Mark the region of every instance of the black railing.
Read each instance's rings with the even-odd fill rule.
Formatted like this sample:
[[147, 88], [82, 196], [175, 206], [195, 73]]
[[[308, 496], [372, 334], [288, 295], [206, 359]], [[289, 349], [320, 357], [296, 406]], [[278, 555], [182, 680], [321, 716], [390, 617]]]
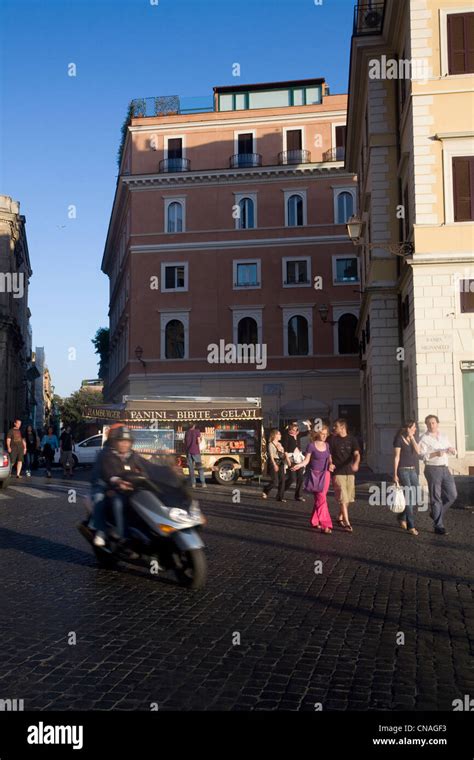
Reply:
[[234, 155], [230, 157], [229, 163], [231, 168], [237, 168], [256, 167], [262, 165], [262, 158], [261, 154], [255, 153], [240, 153]]
[[190, 159], [182, 157], [178, 158], [172, 158], [164, 159], [159, 162], [159, 170], [161, 173], [184, 172], [190, 170]]
[[262, 283], [258, 282], [244, 282], [246, 283], [238, 282], [234, 282], [234, 288], [256, 287], [260, 287]]
[[306, 278], [304, 279], [299, 279], [301, 280], [294, 279], [284, 280], [284, 285], [308, 285], [310, 284], [310, 280]]
[[385, 9], [385, 2], [376, 3], [366, 2], [355, 5], [354, 13], [353, 35], [356, 36], [380, 34], [382, 33]]
[[333, 148], [323, 153], [323, 162], [338, 161], [343, 161], [345, 157], [345, 147], [340, 145], [339, 147]]
[[306, 150], [298, 149], [292, 149], [294, 150], [284, 151], [279, 153], [278, 156], [279, 164], [282, 165], [311, 163], [311, 155], [310, 151]]

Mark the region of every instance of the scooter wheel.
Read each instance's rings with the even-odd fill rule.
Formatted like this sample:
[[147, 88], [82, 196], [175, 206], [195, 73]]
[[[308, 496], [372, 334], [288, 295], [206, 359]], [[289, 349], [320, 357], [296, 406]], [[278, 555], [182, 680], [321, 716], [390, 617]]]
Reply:
[[205, 585], [207, 574], [207, 564], [206, 557], [202, 549], [197, 549], [183, 552], [175, 556], [175, 573], [178, 581], [181, 586], [192, 589], [200, 589]]
[[105, 551], [98, 547], [94, 546], [93, 548], [96, 559], [101, 568], [106, 569], [114, 569], [117, 565], [118, 559], [108, 551]]

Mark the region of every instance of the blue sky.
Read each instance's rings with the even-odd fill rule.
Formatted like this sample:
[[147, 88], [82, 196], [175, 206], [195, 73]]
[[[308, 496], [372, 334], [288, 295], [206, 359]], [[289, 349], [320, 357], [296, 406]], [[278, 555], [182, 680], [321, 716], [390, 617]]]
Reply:
[[[116, 155], [127, 104], [132, 98], [168, 94], [209, 97], [214, 85], [239, 84], [323, 76], [334, 93], [347, 91], [350, 36], [354, 3], [350, 0], [324, 0], [321, 6], [310, 0], [157, 0], [100, 0], [3, 0], [0, 12], [0, 103], [3, 123], [0, 134], [0, 192], [19, 201], [27, 222], [27, 232], [33, 275], [29, 292], [34, 345], [44, 346], [57, 394], [67, 395], [79, 388], [82, 379], [97, 376], [97, 357], [90, 341], [98, 327], [108, 325], [108, 281], [100, 266], [116, 181]], [[232, 64], [238, 62], [241, 68], [240, 80], [232, 76]], [[67, 76], [70, 62], [77, 66], [77, 77]], [[76, 219], [68, 219], [68, 207], [76, 206]], [[76, 360], [70, 360], [70, 347], [75, 349]]]

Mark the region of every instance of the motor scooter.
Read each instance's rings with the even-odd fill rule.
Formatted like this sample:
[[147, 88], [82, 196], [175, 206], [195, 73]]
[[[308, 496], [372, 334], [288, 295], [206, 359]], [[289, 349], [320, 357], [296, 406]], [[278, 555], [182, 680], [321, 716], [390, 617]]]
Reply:
[[196, 500], [194, 500], [185, 483], [170, 466], [148, 465], [146, 474], [126, 473], [123, 477], [132, 487], [126, 502], [126, 522], [129, 536], [125, 542], [116, 533], [111, 502], [106, 493], [105, 511], [107, 523], [107, 542], [105, 547], [98, 547], [93, 542], [95, 534], [92, 515], [92, 503], [87, 503], [88, 518], [77, 525], [79, 532], [92, 546], [99, 565], [104, 568], [113, 568], [121, 561], [146, 566], [153, 574], [173, 570], [180, 585], [192, 589], [202, 588], [205, 584], [207, 572], [205, 549], [200, 533], [206, 521]]

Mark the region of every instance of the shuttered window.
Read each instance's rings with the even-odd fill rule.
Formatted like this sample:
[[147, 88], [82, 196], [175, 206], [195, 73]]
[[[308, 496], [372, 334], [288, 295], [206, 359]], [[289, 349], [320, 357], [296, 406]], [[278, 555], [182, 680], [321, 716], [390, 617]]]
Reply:
[[474, 11], [468, 13], [450, 14], [447, 16], [448, 62], [449, 74], [461, 74], [474, 73]]
[[452, 159], [453, 163], [453, 187], [454, 209], [454, 222], [474, 221], [474, 156], [456, 157]]

